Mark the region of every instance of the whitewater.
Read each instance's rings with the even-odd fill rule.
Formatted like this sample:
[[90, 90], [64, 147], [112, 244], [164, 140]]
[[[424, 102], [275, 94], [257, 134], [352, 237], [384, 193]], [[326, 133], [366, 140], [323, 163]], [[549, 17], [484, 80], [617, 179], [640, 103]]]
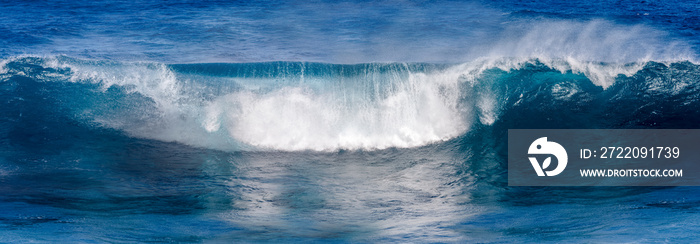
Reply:
[[[415, 147], [448, 140], [466, 133], [473, 124], [492, 125], [512, 95], [500, 87], [504, 85], [518, 86], [510, 81], [495, 81], [485, 74], [496, 72], [509, 73], [526, 72], [536, 66], [548, 73], [559, 72], [553, 93], [570, 97], [578, 92], [580, 84], [566, 82], [567, 77], [587, 78], [594, 85], [605, 89], [613, 85], [617, 76], [632, 77], [649, 63], [611, 64], [571, 60], [522, 59], [502, 58], [495, 60], [480, 60], [462, 64], [378, 63], [347, 65], [295, 62], [279, 62], [232, 64], [183, 64], [169, 65], [157, 63], [93, 61], [59, 56], [47, 58], [21, 57], [4, 60], [4, 77], [19, 75], [48, 82], [81, 84], [75, 95], [94, 97], [79, 104], [67, 101], [75, 117], [85, 122], [124, 131], [135, 137], [177, 142], [193, 146], [230, 151], [243, 150], [326, 151]], [[121, 106], [103, 106], [108, 99], [116, 100]]]

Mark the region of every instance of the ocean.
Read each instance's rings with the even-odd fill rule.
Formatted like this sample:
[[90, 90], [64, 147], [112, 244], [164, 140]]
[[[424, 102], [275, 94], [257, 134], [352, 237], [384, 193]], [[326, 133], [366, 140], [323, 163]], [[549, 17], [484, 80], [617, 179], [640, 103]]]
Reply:
[[260, 242], [304, 243], [313, 242], [368, 243], [674, 242], [689, 243], [700, 241], [700, 187], [532, 187], [508, 185], [508, 129], [700, 129], [700, 3], [693, 1], [325, 1], [135, 1], [8, 1], [0, 5], [0, 243], [96, 243], [167, 242], [241, 243]]

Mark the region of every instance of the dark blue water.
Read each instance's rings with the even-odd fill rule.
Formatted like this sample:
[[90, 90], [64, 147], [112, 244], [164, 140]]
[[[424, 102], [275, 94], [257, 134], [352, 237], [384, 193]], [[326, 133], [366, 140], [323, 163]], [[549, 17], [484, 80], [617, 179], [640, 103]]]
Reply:
[[700, 128], [700, 67], [697, 61], [700, 36], [700, 3], [689, 1], [490, 2], [482, 1], [364, 2], [360, 1], [218, 2], [214, 1], [28, 2], [0, 2], [0, 242], [697, 242], [700, 229], [700, 194], [697, 187], [507, 187], [507, 130], [523, 128]]

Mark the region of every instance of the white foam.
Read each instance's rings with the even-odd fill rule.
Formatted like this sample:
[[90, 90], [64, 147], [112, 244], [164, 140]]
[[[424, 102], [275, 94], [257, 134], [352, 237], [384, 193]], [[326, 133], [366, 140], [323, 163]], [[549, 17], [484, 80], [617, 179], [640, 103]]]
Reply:
[[107, 113], [84, 113], [103, 126], [122, 130], [133, 136], [168, 141], [175, 141], [194, 146], [226, 150], [239, 150], [248, 148], [293, 151], [302, 150], [332, 151], [342, 149], [359, 149], [370, 150], [394, 147], [415, 147], [450, 139], [465, 133], [472, 121], [475, 98], [466, 99], [468, 104], [463, 101], [469, 90], [460, 88], [463, 80], [460, 72], [448, 71], [443, 72], [413, 73], [406, 69], [398, 68], [385, 74], [374, 74], [342, 77], [308, 76], [301, 82], [281, 86], [272, 81], [260, 81], [261, 78], [236, 80], [242, 90], [223, 95], [212, 99], [205, 99], [202, 93], [208, 90], [201, 83], [184, 80], [163, 64], [143, 63], [112, 63], [77, 60], [58, 57], [45, 59], [45, 65], [53, 68], [70, 70], [69, 81], [98, 84], [104, 92], [113, 87], [119, 87], [130, 93], [137, 93], [153, 101], [153, 106], [131, 106], [107, 108], [120, 115], [120, 109], [144, 110], [128, 112], [129, 116], [117, 116]]
[[406, 81], [394, 81], [394, 92], [372, 96], [352, 87], [343, 87], [339, 90], [319, 91], [303, 87], [286, 87], [267, 93], [247, 91], [233, 93], [222, 97], [209, 104], [206, 109], [207, 113], [203, 126], [210, 132], [224, 130], [232, 137], [241, 142], [261, 148], [281, 150], [315, 150], [322, 151], [344, 149], [382, 149], [392, 147], [413, 147], [453, 138], [465, 132], [469, 126], [470, 113], [458, 105], [461, 95], [456, 76], [452, 77], [451, 81], [441, 79], [443, 75], [432, 76], [420, 73], [410, 75]]
[[0, 60], [0, 74], [4, 74], [8, 72], [7, 68], [6, 70], [6, 64], [11, 60], [9, 59], [4, 59]]
[[176, 79], [175, 75], [165, 64], [136, 62], [134, 63], [107, 63], [104, 61], [92, 61], [67, 59], [60, 57], [45, 58], [46, 65], [51, 68], [68, 69], [71, 71], [70, 81], [75, 82], [86, 82], [100, 84], [103, 90], [116, 86], [122, 87], [129, 93], [137, 92], [152, 99], [156, 104], [163, 109], [167, 109], [181, 98], [181, 82]]
[[[484, 58], [447, 68], [417, 72], [399, 64], [387, 70], [370, 68], [364, 75], [332, 76], [321, 74], [297, 74], [298, 82], [276, 82], [275, 78], [234, 78], [239, 90], [212, 98], [207, 92], [214, 88], [204, 86], [205, 82], [187, 80], [179, 76], [166, 65], [150, 63], [115, 63], [84, 61], [58, 57], [45, 59], [45, 65], [56, 68], [70, 70], [69, 81], [98, 84], [104, 92], [112, 87], [119, 87], [130, 93], [137, 93], [154, 102], [152, 106], [131, 106], [109, 108], [117, 114], [119, 109], [143, 110], [130, 112], [131, 117], [86, 113], [94, 121], [106, 127], [122, 130], [136, 137], [178, 142], [194, 146], [224, 150], [272, 150], [295, 151], [304, 150], [331, 151], [344, 149], [374, 150], [395, 147], [404, 148], [421, 146], [454, 138], [467, 132], [473, 123], [491, 125], [498, 120], [503, 97], [480, 77], [489, 69], [516, 70], [533, 63], [543, 64], [562, 72], [582, 73], [604, 88], [610, 86], [617, 75], [632, 75], [643, 67], [642, 63], [624, 64], [604, 64], [573, 59]], [[577, 87], [558, 85], [551, 91], [560, 99], [567, 99], [577, 92]]]
[[541, 64], [558, 71], [564, 74], [568, 72], [576, 74], [582, 74], [592, 81], [592, 83], [605, 89], [614, 84], [616, 77], [620, 75], [627, 76], [631, 76], [635, 74], [645, 66], [647, 62], [631, 63], [603, 63], [595, 61], [582, 61], [569, 57], [565, 59], [556, 59], [545, 56], [525, 58], [509, 58], [499, 57], [481, 58], [471, 62], [464, 63], [453, 68], [454, 72], [461, 72], [463, 80], [476, 81], [482, 75], [484, 71], [491, 69], [499, 69], [505, 71], [517, 70], [527, 65], [532, 65]]

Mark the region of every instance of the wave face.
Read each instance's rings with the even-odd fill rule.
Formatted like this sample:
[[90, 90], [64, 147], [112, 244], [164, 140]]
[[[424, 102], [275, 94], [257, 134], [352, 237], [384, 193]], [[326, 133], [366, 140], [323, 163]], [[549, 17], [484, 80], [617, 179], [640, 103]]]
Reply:
[[87, 129], [104, 128], [117, 130], [134, 137], [181, 143], [192, 146], [228, 151], [250, 150], [313, 151], [362, 150], [417, 147], [452, 140], [478, 128], [507, 124], [512, 128], [664, 127], [664, 121], [682, 117], [686, 123], [694, 123], [699, 106], [697, 98], [698, 65], [688, 62], [651, 62], [623, 64], [540, 59], [506, 59], [482, 60], [459, 64], [396, 63], [382, 64], [375, 63], [350, 65], [292, 62], [221, 64], [168, 64], [135, 62], [92, 61], [58, 56], [54, 57], [19, 57], [4, 60], [1, 68], [4, 123], [10, 128], [28, 121], [44, 121], [51, 131], [51, 120], [67, 120], [84, 125]]

